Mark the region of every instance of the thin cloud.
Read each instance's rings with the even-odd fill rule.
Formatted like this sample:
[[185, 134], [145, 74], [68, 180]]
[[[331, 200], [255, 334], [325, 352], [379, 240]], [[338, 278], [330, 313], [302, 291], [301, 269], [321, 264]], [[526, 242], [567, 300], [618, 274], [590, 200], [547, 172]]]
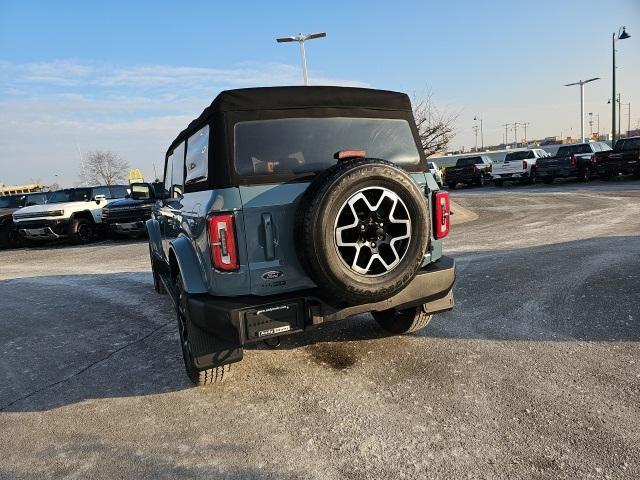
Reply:
[[[59, 60], [50, 62], [16, 63], [0, 60], [0, 149], [11, 168], [3, 168], [1, 183], [21, 183], [35, 176], [46, 182], [56, 181], [72, 185], [77, 180], [78, 150], [105, 149], [114, 150], [148, 174], [160, 165], [164, 150], [177, 133], [206, 107], [218, 92], [225, 89], [255, 86], [298, 85], [302, 82], [299, 66], [279, 63], [244, 63], [225, 68], [160, 65], [144, 65], [122, 66], [74, 60]], [[311, 71], [310, 76], [313, 84], [367, 87], [366, 83], [357, 80], [326, 77]]]

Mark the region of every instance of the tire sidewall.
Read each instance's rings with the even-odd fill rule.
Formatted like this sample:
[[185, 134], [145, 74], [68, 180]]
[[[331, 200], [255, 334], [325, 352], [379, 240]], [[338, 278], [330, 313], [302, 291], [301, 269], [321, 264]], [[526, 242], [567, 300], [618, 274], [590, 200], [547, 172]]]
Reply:
[[[328, 283], [334, 286], [345, 284], [346, 288], [361, 292], [371, 300], [386, 298], [400, 290], [411, 280], [422, 263], [429, 236], [429, 218], [425, 198], [417, 185], [407, 173], [386, 162], [364, 164], [353, 168], [324, 185], [320, 192], [321, 197], [317, 201], [310, 227], [312, 232], [316, 232], [321, 241], [314, 242], [311, 258], [306, 261], [321, 270], [321, 277], [328, 279]], [[340, 209], [351, 196], [368, 187], [381, 187], [389, 189], [400, 197], [406, 206], [411, 222], [411, 236], [406, 250], [400, 262], [389, 272], [376, 276], [365, 276], [352, 271], [340, 257], [335, 243], [335, 222]], [[318, 283], [318, 274], [314, 280]]]
[[[86, 244], [92, 242], [95, 236], [94, 225], [88, 219], [80, 217], [82, 218], [75, 218], [72, 220], [71, 231], [71, 236], [74, 243], [81, 244]], [[81, 231], [85, 231], [85, 235], [81, 236]]]

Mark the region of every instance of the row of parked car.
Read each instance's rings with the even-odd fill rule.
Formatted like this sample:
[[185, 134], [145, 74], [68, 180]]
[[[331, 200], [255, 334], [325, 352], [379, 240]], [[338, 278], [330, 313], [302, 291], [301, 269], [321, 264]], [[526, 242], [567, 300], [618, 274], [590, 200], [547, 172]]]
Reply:
[[98, 238], [113, 235], [144, 235], [146, 231], [144, 222], [150, 217], [152, 205], [160, 194], [162, 188], [162, 184], [134, 183], [130, 185], [118, 185], [71, 188], [55, 191], [0, 197], [0, 247], [13, 247], [23, 245], [31, 245], [41, 242], [60, 239], [67, 239], [73, 243], [79, 244], [88, 243]]
[[549, 184], [559, 178], [574, 178], [586, 182], [596, 178], [608, 179], [621, 174], [633, 174], [640, 179], [640, 137], [630, 137], [618, 140], [613, 149], [606, 142], [592, 142], [561, 146], [554, 156], [539, 148], [525, 149], [508, 153], [503, 163], [495, 163], [486, 155], [477, 155], [459, 158], [454, 166], [446, 168], [442, 173], [441, 183], [445, 184], [452, 190], [460, 184], [482, 186], [488, 181], [492, 181], [497, 188], [506, 182], [533, 183], [540, 181]]

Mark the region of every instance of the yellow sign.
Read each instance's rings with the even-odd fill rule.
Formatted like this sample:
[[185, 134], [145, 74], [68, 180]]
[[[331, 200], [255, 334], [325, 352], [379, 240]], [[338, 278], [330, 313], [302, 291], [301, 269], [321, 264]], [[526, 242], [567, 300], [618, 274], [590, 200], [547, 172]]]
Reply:
[[136, 168], [129, 171], [129, 180], [130, 184], [133, 183], [137, 183], [144, 182], [144, 178], [140, 170]]

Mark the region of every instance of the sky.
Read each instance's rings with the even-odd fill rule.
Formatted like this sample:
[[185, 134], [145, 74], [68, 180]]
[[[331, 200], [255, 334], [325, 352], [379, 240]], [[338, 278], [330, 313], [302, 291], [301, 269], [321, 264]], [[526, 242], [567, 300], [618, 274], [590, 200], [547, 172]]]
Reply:
[[562, 135], [580, 136], [579, 88], [562, 86], [585, 78], [601, 77], [585, 87], [585, 111], [599, 116], [601, 133], [611, 129], [611, 112], [607, 100], [611, 97], [612, 33], [624, 24], [632, 38], [617, 42], [617, 85], [623, 101], [623, 130], [627, 124], [627, 103], [631, 103], [631, 128], [640, 128], [640, 0], [486, 1], [344, 1], [298, 2], [130, 1], [111, 0], [107, 2], [0, 0], [0, 184], [21, 184], [37, 181], [67, 185], [77, 184], [81, 156], [98, 149], [117, 152], [150, 179], [162, 168], [164, 153], [176, 134], [224, 89], [257, 86], [301, 84], [302, 78], [297, 44], [276, 44], [275, 37], [326, 30], [328, 37], [306, 43], [311, 84], [349, 85], [402, 91], [420, 99], [430, 94], [438, 109], [456, 117], [454, 139], [450, 148], [474, 147], [474, 116], [483, 117], [484, 144], [502, 143], [505, 123], [528, 122], [528, 138]]

